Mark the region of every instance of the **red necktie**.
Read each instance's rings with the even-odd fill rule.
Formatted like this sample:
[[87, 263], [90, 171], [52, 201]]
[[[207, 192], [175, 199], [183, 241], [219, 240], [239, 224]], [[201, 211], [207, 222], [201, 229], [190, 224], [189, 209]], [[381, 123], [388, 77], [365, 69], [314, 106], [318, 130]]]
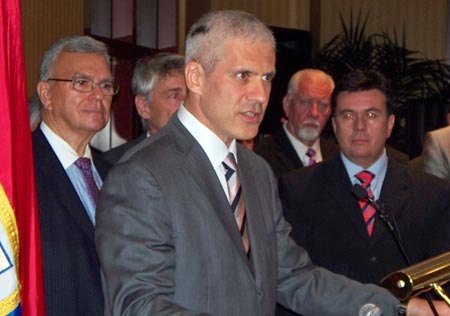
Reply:
[[[363, 217], [366, 224], [367, 231], [369, 236], [371, 236], [373, 229], [375, 219], [376, 211], [375, 207], [366, 199], [359, 200], [359, 205], [362, 211]], [[371, 182], [375, 176], [374, 174], [366, 170], [363, 170], [355, 175], [357, 179], [361, 182], [362, 187], [367, 190], [369, 198], [373, 199], [374, 197], [373, 193], [370, 187]]]

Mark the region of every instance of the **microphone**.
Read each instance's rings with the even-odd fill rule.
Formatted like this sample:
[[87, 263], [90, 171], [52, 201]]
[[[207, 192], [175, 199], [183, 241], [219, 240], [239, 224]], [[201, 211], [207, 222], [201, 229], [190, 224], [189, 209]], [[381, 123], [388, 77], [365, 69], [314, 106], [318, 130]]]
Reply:
[[[411, 262], [407, 253], [404, 247], [398, 227], [395, 218], [391, 217], [389, 212], [385, 204], [381, 200], [376, 201], [368, 196], [367, 190], [363, 188], [360, 184], [357, 183], [353, 185], [351, 192], [359, 199], [366, 199], [371, 204], [375, 207], [379, 216], [386, 225], [393, 236], [395, 241], [398, 246], [400, 251], [408, 266], [411, 266]], [[359, 316], [381, 316], [381, 310], [373, 304], [365, 304], [360, 310]], [[432, 301], [430, 294], [425, 292], [425, 297], [434, 315], [438, 316], [437, 311]], [[374, 307], [373, 311], [366, 306], [373, 305]], [[380, 314], [376, 313], [375, 315], [375, 307], [378, 309]], [[366, 314], [362, 313], [365, 310]]]
[[359, 199], [365, 199], [369, 201], [373, 205], [377, 211], [377, 213], [380, 218], [386, 225], [393, 236], [408, 266], [412, 264], [407, 253], [404, 248], [400, 233], [395, 219], [391, 217], [389, 212], [385, 204], [381, 200], [376, 201], [368, 196], [368, 191], [361, 186], [362, 185], [355, 183], [352, 188], [352, 193]]
[[360, 184], [354, 184], [352, 188], [352, 193], [359, 199], [365, 199], [369, 201], [375, 208], [378, 212], [379, 217], [380, 217], [387, 226], [390, 231], [393, 232], [395, 231], [394, 225], [390, 217], [385, 205], [382, 201], [376, 201], [373, 199], [369, 197], [367, 190], [363, 188]]
[[381, 316], [382, 314], [382, 312], [380, 308], [374, 304], [370, 303], [366, 303], [368, 304], [363, 305], [359, 311], [359, 316]]

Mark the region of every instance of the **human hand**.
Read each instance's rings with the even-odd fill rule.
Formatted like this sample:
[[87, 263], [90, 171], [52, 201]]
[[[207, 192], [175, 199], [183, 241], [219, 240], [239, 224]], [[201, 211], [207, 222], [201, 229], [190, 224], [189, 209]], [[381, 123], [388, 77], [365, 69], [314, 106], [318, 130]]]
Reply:
[[[413, 298], [408, 302], [407, 307], [407, 316], [434, 316], [433, 312], [430, 307], [428, 303], [425, 299]], [[446, 302], [433, 300], [433, 304], [434, 304], [439, 315], [440, 316], [450, 316], [450, 307]]]

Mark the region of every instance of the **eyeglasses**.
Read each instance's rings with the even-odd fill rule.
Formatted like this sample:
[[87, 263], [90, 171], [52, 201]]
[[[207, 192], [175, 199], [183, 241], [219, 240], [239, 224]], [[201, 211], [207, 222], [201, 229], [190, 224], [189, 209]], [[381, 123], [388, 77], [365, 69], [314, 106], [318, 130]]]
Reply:
[[50, 78], [45, 81], [71, 82], [74, 90], [79, 92], [88, 93], [93, 91], [95, 86], [99, 87], [104, 95], [108, 96], [112, 96], [118, 94], [119, 88], [114, 82], [110, 81], [104, 81], [97, 83], [92, 80], [93, 79], [87, 78], [78, 78], [66, 79]]
[[324, 100], [311, 98], [301, 97], [299, 95], [295, 95], [291, 97], [292, 102], [298, 106], [298, 107], [304, 111], [309, 110], [311, 109], [314, 104], [318, 105], [317, 106], [317, 110], [321, 113], [324, 113], [330, 110], [330, 104], [329, 102]]

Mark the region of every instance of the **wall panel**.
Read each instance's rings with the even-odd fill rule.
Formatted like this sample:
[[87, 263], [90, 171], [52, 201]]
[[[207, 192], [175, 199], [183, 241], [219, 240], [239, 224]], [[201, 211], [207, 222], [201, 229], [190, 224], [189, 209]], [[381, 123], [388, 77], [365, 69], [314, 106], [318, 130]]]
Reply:
[[406, 34], [406, 44], [409, 49], [421, 51], [428, 58], [446, 58], [447, 0], [435, 0], [431, 1], [413, 0], [342, 0], [338, 1], [330, 0], [322, 0], [322, 7], [320, 41], [322, 44], [332, 38], [341, 28], [339, 17], [339, 13], [343, 14], [345, 21], [349, 21], [350, 13], [352, 10], [354, 17], [362, 10], [363, 14], [370, 12], [367, 28], [368, 34], [385, 31], [392, 35], [395, 28], [400, 37], [404, 27]]
[[36, 90], [36, 84], [38, 80], [38, 72], [40, 60], [43, 54], [50, 44], [60, 37], [67, 35], [79, 34], [82, 35], [84, 30], [83, 7], [83, 0], [21, 0], [22, 18], [23, 36], [27, 81], [27, 94], [30, 95]]
[[308, 31], [309, 27], [309, 0], [240, 0], [211, 0], [211, 9], [215, 10], [226, 9], [237, 9], [246, 11], [254, 14], [265, 23], [269, 25], [303, 29]]

